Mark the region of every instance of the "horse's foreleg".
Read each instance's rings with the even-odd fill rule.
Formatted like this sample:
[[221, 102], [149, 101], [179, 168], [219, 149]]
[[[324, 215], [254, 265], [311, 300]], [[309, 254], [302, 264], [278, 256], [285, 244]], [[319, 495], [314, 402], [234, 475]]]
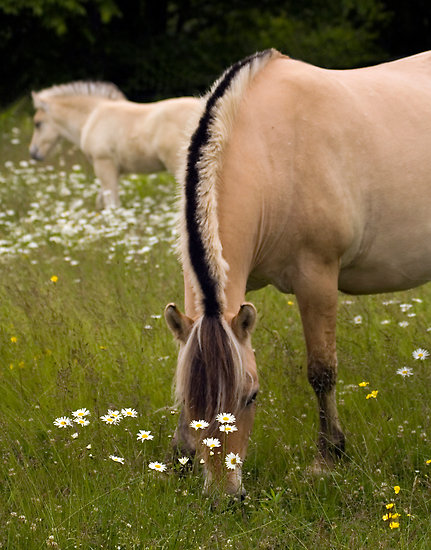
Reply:
[[118, 170], [113, 160], [108, 158], [94, 159], [94, 168], [96, 176], [100, 181], [101, 187], [96, 200], [96, 207], [99, 209], [120, 207], [118, 191], [118, 176], [119, 178]]
[[189, 422], [186, 418], [183, 410], [182, 410], [179, 418], [178, 425], [174, 433], [172, 441], [172, 445], [174, 452], [178, 455], [185, 455], [191, 457], [195, 456], [195, 442], [190, 432]]
[[336, 353], [336, 317], [338, 293], [337, 289], [338, 277], [338, 265], [333, 265], [314, 263], [301, 270], [295, 288], [295, 292], [300, 310], [307, 349], [308, 365], [308, 379], [316, 394], [319, 412], [320, 426], [318, 441], [318, 455], [314, 464], [315, 470], [321, 470], [332, 465], [334, 458], [338, 458], [344, 450], [345, 439], [339, 423], [336, 401], [337, 358]]

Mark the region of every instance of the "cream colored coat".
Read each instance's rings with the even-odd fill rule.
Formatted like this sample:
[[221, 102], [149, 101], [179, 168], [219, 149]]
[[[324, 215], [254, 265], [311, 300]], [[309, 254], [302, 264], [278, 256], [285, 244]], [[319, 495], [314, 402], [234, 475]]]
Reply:
[[[253, 419], [246, 397], [257, 390], [258, 382], [250, 336], [254, 321], [253, 307], [244, 303], [246, 290], [273, 284], [283, 292], [296, 294], [303, 325], [308, 357], [308, 378], [316, 394], [320, 421], [317, 456], [313, 467], [318, 473], [344, 452], [344, 436], [339, 422], [335, 396], [337, 361], [335, 340], [338, 290], [355, 294], [394, 291], [414, 287], [431, 279], [431, 51], [374, 67], [340, 71], [323, 69], [271, 52], [243, 64], [211, 108], [212, 121], [208, 131], [210, 137], [201, 148], [195, 171], [198, 175], [194, 224], [189, 224], [188, 195], [183, 194], [181, 234], [186, 316], [170, 304], [165, 312], [168, 324], [182, 345], [179, 363], [181, 377], [194, 358], [188, 356], [193, 325], [205, 321], [201, 280], [214, 280], [223, 318], [235, 334], [233, 338], [248, 376], [238, 392], [243, 396], [236, 411], [238, 431], [229, 450], [244, 456]], [[199, 262], [192, 258], [189, 247], [197, 247], [187, 232], [191, 226], [203, 243]], [[229, 479], [228, 492], [242, 491], [239, 471]], [[187, 425], [180, 424], [176, 439], [190, 443]], [[241, 337], [235, 327], [244, 312], [248, 312]], [[185, 164], [183, 171], [183, 186], [195, 177]], [[220, 478], [216, 468], [209, 467], [208, 479]], [[203, 272], [201, 279], [193, 265]]]
[[102, 208], [119, 206], [118, 181], [120, 175], [133, 172], [147, 173], [167, 170], [174, 175], [177, 169], [179, 152], [182, 144], [184, 130], [190, 117], [201, 105], [200, 100], [192, 97], [175, 98], [147, 104], [142, 104], [124, 100], [116, 100], [84, 95], [80, 96], [72, 95], [58, 96], [46, 94], [42, 92], [33, 94], [34, 105], [37, 110], [34, 118], [35, 128], [30, 147], [32, 157], [42, 161], [60, 137], [64, 137], [79, 147], [90, 161], [101, 184], [101, 189], [97, 199], [97, 207]]

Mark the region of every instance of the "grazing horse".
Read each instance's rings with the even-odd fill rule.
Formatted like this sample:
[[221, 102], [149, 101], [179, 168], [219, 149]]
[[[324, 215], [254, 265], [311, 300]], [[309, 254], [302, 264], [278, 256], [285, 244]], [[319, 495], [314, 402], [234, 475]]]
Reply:
[[30, 155], [37, 160], [43, 160], [61, 137], [66, 138], [81, 149], [93, 165], [95, 173], [102, 185], [96, 201], [97, 208], [116, 207], [120, 205], [118, 193], [118, 179], [121, 174], [133, 172], [147, 173], [167, 170], [173, 174], [177, 171], [179, 149], [182, 142], [184, 129], [192, 114], [201, 107], [201, 100], [191, 97], [175, 98], [147, 104], [141, 104], [128, 101], [115, 85], [102, 82], [73, 82], [68, 84], [50, 87], [39, 92], [31, 92], [36, 112], [34, 118], [34, 131], [30, 146]]
[[[338, 290], [353, 294], [388, 292], [411, 288], [431, 280], [431, 51], [373, 67], [350, 70], [325, 70], [285, 56], [270, 49], [239, 62], [226, 71], [209, 91], [203, 113], [192, 135], [180, 180], [182, 184], [180, 242], [185, 288], [185, 315], [172, 303], [165, 308], [165, 319], [180, 344], [176, 378], [176, 395], [183, 408], [175, 439], [184, 446], [202, 450], [201, 438], [217, 431], [216, 414], [223, 411], [236, 414], [238, 431], [227, 436], [225, 452], [234, 452], [244, 459], [254, 416], [258, 381], [251, 337], [256, 318], [255, 308], [245, 301], [245, 292], [271, 283], [282, 292], [296, 294], [302, 321], [308, 359], [308, 379], [316, 395], [320, 424], [314, 472], [325, 470], [343, 453], [345, 440], [338, 416], [336, 401], [336, 322]], [[222, 461], [223, 453], [211, 455], [205, 454], [206, 488], [221, 483], [227, 493], [242, 493], [241, 469], [226, 470]], [[210, 424], [206, 431], [195, 432], [188, 427], [192, 419], [204, 419]]]

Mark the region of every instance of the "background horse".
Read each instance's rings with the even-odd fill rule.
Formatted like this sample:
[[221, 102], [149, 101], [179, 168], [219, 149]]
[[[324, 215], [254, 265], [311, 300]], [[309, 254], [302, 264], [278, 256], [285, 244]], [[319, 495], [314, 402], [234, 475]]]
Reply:
[[[214, 85], [207, 98], [205, 110], [191, 138], [181, 178], [182, 189], [180, 240], [185, 286], [185, 316], [171, 303], [165, 310], [166, 321], [180, 343], [176, 380], [177, 399], [183, 406], [182, 418], [177, 431], [176, 440], [202, 451], [201, 438], [217, 431], [216, 414], [225, 410], [236, 415], [238, 431], [227, 437], [224, 453], [234, 452], [244, 459], [253, 419], [258, 380], [250, 336], [257, 316], [253, 305], [244, 303], [246, 290], [259, 288], [270, 283], [283, 292], [296, 294], [304, 331], [308, 361], [308, 379], [316, 394], [320, 424], [314, 471], [321, 472], [344, 452], [344, 437], [338, 417], [335, 390], [337, 372], [336, 325], [338, 290], [353, 294], [385, 292], [411, 288], [431, 279], [431, 52], [368, 68], [341, 71], [320, 69], [269, 50], [246, 59], [229, 68]], [[240, 466], [227, 471], [222, 462], [223, 452], [212, 456], [205, 452], [206, 487], [223, 481], [226, 492], [242, 492]], [[192, 419], [206, 419], [210, 425], [206, 431], [192, 432], [188, 426]]]
[[200, 100], [189, 97], [177, 98], [146, 104], [140, 104], [128, 101], [124, 96], [113, 84], [97, 82], [74, 82], [69, 84], [56, 86], [37, 92], [31, 92], [36, 112], [34, 118], [34, 131], [30, 146], [30, 154], [34, 159], [43, 160], [55, 145], [60, 137], [64, 137], [79, 147], [93, 164], [94, 170], [101, 183], [101, 189], [97, 198], [97, 208], [119, 207], [118, 180], [121, 174], [133, 172], [147, 173], [167, 170], [174, 174], [178, 165], [178, 153], [182, 141], [184, 129], [190, 117], [200, 106]]

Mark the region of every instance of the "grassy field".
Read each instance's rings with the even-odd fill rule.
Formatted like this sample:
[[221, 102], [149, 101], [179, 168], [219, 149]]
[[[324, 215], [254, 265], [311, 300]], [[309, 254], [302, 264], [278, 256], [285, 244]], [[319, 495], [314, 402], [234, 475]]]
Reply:
[[[430, 286], [399, 294], [357, 298], [340, 295], [338, 333], [339, 374], [338, 391], [339, 411], [347, 437], [347, 457], [325, 478], [312, 478], [306, 471], [314, 456], [317, 421], [315, 398], [306, 378], [304, 341], [295, 299], [269, 288], [249, 295], [260, 313], [254, 340], [261, 382], [255, 426], [244, 468], [244, 481], [249, 494], [242, 503], [204, 498], [200, 471], [188, 472], [171, 458], [170, 441], [179, 413], [171, 408], [176, 347], [161, 315], [167, 302], [175, 301], [182, 306], [181, 272], [175, 256], [175, 184], [168, 175], [130, 176], [122, 179], [122, 209], [112, 213], [95, 213], [96, 184], [90, 167], [80, 153], [65, 146], [48, 162], [36, 164], [27, 157], [32, 123], [24, 104], [0, 115], [0, 390], [0, 548], [33, 550], [43, 548], [138, 549], [430, 549], [431, 460], [431, 358], [416, 361], [411, 354], [418, 348], [431, 349], [431, 290]], [[90, 411], [89, 425], [57, 428], [54, 420], [85, 407]], [[110, 409], [134, 408], [139, 416], [122, 419], [117, 425], [107, 425], [99, 418]], [[138, 430], [152, 430], [153, 440], [137, 441]], [[151, 460], [167, 464], [166, 473], [149, 469]], [[410, 377], [396, 373], [405, 367], [412, 370]], [[114, 461], [110, 456], [120, 457], [124, 463]], [[375, 389], [378, 396], [366, 398]], [[383, 519], [389, 513], [400, 515]]]

